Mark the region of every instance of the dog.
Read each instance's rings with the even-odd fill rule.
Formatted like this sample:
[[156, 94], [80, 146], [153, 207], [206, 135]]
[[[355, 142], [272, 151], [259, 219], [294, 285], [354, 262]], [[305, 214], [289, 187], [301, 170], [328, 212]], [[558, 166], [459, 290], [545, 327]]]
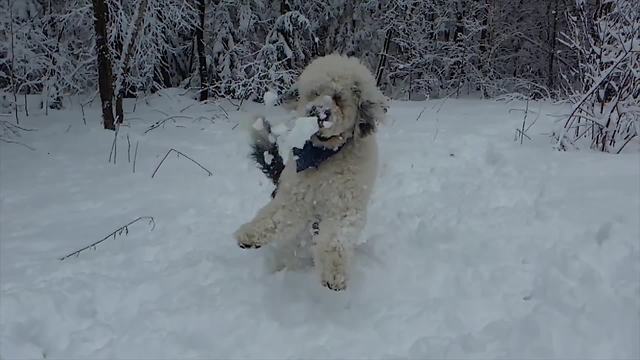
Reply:
[[287, 96], [290, 104], [293, 97], [297, 114], [304, 117], [316, 116], [319, 130], [307, 141], [302, 149], [293, 148], [293, 154], [285, 164], [274, 139], [268, 122], [252, 130], [253, 148], [252, 156], [262, 170], [276, 185], [271, 201], [257, 212], [253, 220], [239, 227], [234, 236], [239, 246], [245, 249], [253, 249], [272, 244], [273, 271], [296, 268], [309, 257], [319, 273], [321, 284], [329, 289], [338, 291], [346, 289], [350, 261], [366, 221], [367, 205], [376, 179], [378, 158], [375, 131], [385, 118], [388, 100], [378, 88], [371, 72], [356, 58], [337, 55], [330, 55], [314, 59], [304, 70]]

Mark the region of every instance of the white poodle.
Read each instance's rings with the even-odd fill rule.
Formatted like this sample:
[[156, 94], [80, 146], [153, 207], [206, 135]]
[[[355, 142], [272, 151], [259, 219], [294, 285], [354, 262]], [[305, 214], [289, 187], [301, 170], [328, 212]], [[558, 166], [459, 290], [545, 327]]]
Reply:
[[270, 134], [269, 124], [254, 132], [253, 156], [264, 172], [277, 186], [271, 201], [259, 211], [253, 220], [241, 226], [234, 235], [241, 248], [258, 248], [270, 243], [274, 256], [274, 271], [300, 266], [305, 256], [310, 256], [319, 272], [322, 284], [332, 290], [346, 289], [349, 261], [366, 220], [367, 206], [377, 171], [377, 149], [374, 132], [386, 113], [387, 100], [378, 88], [370, 71], [356, 58], [332, 55], [315, 59], [303, 72], [295, 85], [298, 97], [296, 109], [301, 117], [317, 116], [319, 129], [301, 149], [295, 149], [285, 165], [282, 161], [277, 146]]

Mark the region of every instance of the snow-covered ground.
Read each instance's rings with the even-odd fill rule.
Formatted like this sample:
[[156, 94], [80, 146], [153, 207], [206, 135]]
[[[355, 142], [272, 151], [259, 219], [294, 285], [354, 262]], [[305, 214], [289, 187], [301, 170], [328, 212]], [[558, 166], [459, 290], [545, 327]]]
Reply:
[[[358, 250], [348, 290], [338, 293], [324, 289], [313, 271], [267, 273], [261, 250], [241, 250], [230, 234], [270, 198], [271, 185], [249, 160], [245, 126], [237, 123], [262, 107], [247, 103], [240, 112], [228, 103], [213, 104], [200, 105], [174, 91], [165, 91], [140, 102], [118, 134], [116, 164], [108, 161], [114, 133], [100, 129], [97, 103], [85, 108], [88, 125], [83, 124], [80, 107], [23, 118], [22, 126], [35, 129], [18, 139], [36, 150], [0, 142], [0, 358], [206, 358], [210, 359], [501, 358], [639, 358], [640, 350], [640, 155], [634, 152], [617, 156], [588, 151], [560, 152], [552, 150], [547, 133], [563, 107], [533, 103], [529, 120], [539, 117], [522, 145], [512, 139], [521, 122], [524, 104], [452, 99], [423, 102], [393, 102], [388, 123], [378, 132], [381, 166], [364, 236], [366, 244]], [[101, 243], [97, 248], [60, 262], [59, 257], [99, 239], [138, 216], [152, 216], [157, 226], [152, 230], [145, 220], [131, 225], [127, 234]], [[171, 147], [182, 152], [213, 172], [211, 176], [186, 158], [170, 154], [153, 177], [153, 171]], [[143, 133], [154, 122], [174, 116], [165, 126]], [[136, 142], [138, 146], [135, 174], [132, 167]], [[129, 163], [127, 134], [131, 143]]]

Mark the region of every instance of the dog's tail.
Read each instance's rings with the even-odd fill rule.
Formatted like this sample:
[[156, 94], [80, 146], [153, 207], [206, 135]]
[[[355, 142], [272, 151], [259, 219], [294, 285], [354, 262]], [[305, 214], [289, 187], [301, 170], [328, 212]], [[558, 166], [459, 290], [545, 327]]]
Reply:
[[284, 163], [282, 158], [279, 153], [278, 146], [271, 132], [271, 127], [268, 121], [263, 118], [258, 118], [254, 123], [251, 130], [252, 144], [251, 156], [256, 162], [261, 171], [278, 186], [279, 179], [284, 167]]

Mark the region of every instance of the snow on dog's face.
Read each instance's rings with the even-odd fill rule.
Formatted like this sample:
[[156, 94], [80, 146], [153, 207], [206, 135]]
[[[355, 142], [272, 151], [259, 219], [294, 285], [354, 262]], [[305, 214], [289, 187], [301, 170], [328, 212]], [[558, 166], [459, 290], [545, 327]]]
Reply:
[[315, 60], [304, 70], [297, 83], [299, 94], [298, 112], [303, 116], [315, 116], [318, 120], [319, 131], [310, 139], [314, 145], [334, 149], [338, 148], [352, 138], [358, 138], [366, 136], [374, 132], [378, 124], [384, 117], [386, 102], [386, 98], [375, 85], [375, 81], [370, 71], [355, 58], [351, 58], [335, 55], [329, 55]]

